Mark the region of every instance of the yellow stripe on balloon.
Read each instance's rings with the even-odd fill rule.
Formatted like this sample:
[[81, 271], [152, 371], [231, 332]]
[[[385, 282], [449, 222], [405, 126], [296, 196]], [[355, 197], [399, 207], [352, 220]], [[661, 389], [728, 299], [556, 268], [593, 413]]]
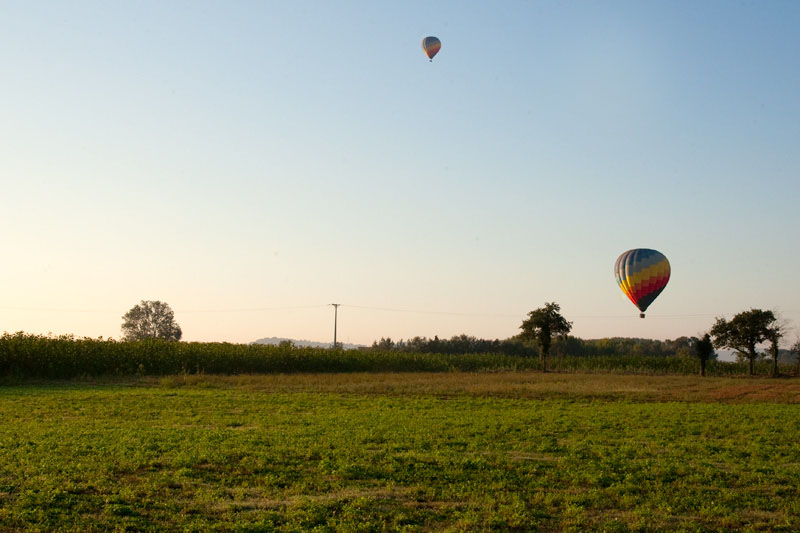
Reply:
[[670, 270], [669, 265], [666, 261], [663, 261], [658, 263], [626, 277], [624, 281], [631, 287], [635, 287], [652, 278], [660, 278], [669, 274]]

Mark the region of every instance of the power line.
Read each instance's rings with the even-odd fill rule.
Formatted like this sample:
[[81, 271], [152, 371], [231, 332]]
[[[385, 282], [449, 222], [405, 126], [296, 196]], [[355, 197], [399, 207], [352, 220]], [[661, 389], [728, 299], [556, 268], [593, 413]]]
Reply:
[[[343, 304], [345, 307], [386, 312], [397, 312], [415, 314], [426, 314], [474, 317], [503, 318], [519, 318], [524, 317], [527, 313], [510, 314], [496, 313], [473, 313], [406, 309], [366, 306]], [[571, 319], [622, 319], [639, 318], [636, 314], [626, 314], [624, 315], [567, 315]], [[687, 314], [665, 315], [658, 315], [648, 314], [648, 318], [673, 318], [708, 317], [721, 316], [718, 314]]]
[[[217, 313], [240, 312], [254, 312], [277, 311], [317, 308], [322, 308], [327, 306], [323, 304], [317, 305], [292, 306], [272, 307], [246, 308], [195, 309], [183, 309], [175, 310], [175, 312], [184, 314], [191, 313]], [[0, 310], [41, 312], [83, 313], [118, 313], [120, 310], [100, 309], [51, 308], [47, 307], [0, 306]]]
[[502, 314], [480, 313], [448, 312], [450, 311], [433, 311], [393, 308], [378, 307], [343, 304], [345, 307], [386, 312], [398, 312], [416, 314], [429, 314], [442, 315], [461, 316], [484, 317], [514, 318], [518, 318], [520, 314]]
[[182, 310], [176, 310], [175, 313], [214, 313], [237, 312], [255, 312], [278, 311], [303, 309], [322, 308], [327, 306], [323, 304], [316, 305], [291, 306], [273, 307], [245, 308], [212, 309]]
[[[309, 309], [319, 309], [332, 305], [345, 307], [349, 308], [385, 312], [471, 317], [498, 318], [520, 318], [526, 316], [525, 312], [512, 314], [506, 313], [478, 313], [383, 307], [336, 303], [338, 304], [322, 304], [291, 306], [241, 308], [180, 309], [174, 311], [183, 314], [202, 313], [237, 313], [287, 311]], [[0, 306], [0, 310], [32, 312], [81, 313], [119, 313], [120, 310], [40, 307], [14, 306]], [[687, 318], [722, 317], [734, 315], [738, 312], [724, 312], [722, 313], [694, 313], [661, 315], [648, 313], [647, 317], [654, 319], [674, 319]], [[571, 319], [624, 319], [639, 318], [634, 314], [625, 314], [621, 315], [567, 315]], [[789, 314], [798, 313], [796, 309], [780, 310], [781, 314]]]
[[33, 307], [9, 306], [0, 306], [0, 310], [20, 311], [41, 312], [53, 312], [76, 313], [116, 313], [119, 311], [113, 311], [105, 309], [85, 309], [63, 308]]

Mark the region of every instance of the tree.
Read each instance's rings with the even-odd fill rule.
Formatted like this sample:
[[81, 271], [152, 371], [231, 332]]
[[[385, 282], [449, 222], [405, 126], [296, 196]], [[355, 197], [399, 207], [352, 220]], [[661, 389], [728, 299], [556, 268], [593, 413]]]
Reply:
[[390, 337], [386, 338], [381, 337], [380, 341], [373, 341], [372, 348], [373, 350], [384, 351], [392, 351], [395, 346], [395, 344]]
[[778, 377], [779, 340], [780, 340], [784, 333], [784, 328], [781, 324], [773, 323], [767, 330], [765, 335], [766, 339], [770, 341], [770, 354], [772, 358], [772, 377]]
[[797, 340], [791, 347], [790, 351], [794, 353], [796, 359], [795, 362], [796, 366], [795, 373], [796, 375], [800, 375], [800, 340]]
[[[683, 336], [672, 340], [667, 340], [662, 343], [663, 346], [667, 355], [671, 353], [674, 357], [688, 358], [698, 353], [692, 351], [696, 348], [696, 344], [700, 339], [696, 337], [689, 337]], [[713, 346], [709, 355], [709, 359], [714, 357]]]
[[545, 303], [545, 306], [537, 309], [528, 313], [529, 318], [523, 321], [521, 326], [522, 332], [521, 337], [526, 340], [535, 341], [539, 346], [539, 351], [542, 370], [546, 372], [547, 366], [547, 359], [554, 336], [565, 336], [571, 331], [572, 323], [567, 321], [560, 313], [560, 307], [556, 302]]
[[756, 346], [769, 338], [771, 329], [776, 325], [776, 317], [772, 311], [755, 309], [736, 314], [729, 322], [722, 318], [717, 318], [715, 323], [711, 329], [710, 333], [714, 338], [714, 346], [721, 348], [731, 348], [749, 360], [749, 375], [754, 375], [754, 365], [757, 357]]
[[124, 340], [139, 340], [153, 338], [158, 338], [170, 340], [180, 340], [182, 333], [180, 326], [175, 322], [174, 313], [167, 303], [158, 301], [142, 301], [130, 309], [123, 317], [122, 331]]
[[696, 339], [693, 344], [694, 352], [700, 361], [700, 375], [705, 377], [706, 362], [714, 355], [714, 347], [709, 333], [707, 333], [700, 339]]

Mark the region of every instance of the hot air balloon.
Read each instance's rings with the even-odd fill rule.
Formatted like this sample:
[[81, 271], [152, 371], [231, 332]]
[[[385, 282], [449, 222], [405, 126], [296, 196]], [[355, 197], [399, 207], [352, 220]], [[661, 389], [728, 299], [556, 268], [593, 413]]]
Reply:
[[422, 41], [422, 48], [425, 53], [431, 62], [433, 57], [438, 53], [441, 47], [441, 42], [437, 37], [431, 36], [427, 36]]
[[617, 282], [624, 293], [641, 311], [640, 317], [645, 318], [644, 312], [663, 290], [669, 281], [671, 271], [669, 262], [663, 254], [655, 250], [642, 248], [629, 250], [621, 254], [617, 260], [614, 269]]

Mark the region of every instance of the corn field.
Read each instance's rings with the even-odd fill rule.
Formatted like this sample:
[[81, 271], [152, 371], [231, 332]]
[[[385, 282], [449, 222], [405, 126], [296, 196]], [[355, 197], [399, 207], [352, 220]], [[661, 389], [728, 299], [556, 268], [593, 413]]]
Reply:
[[[442, 372], [459, 371], [470, 372], [516, 370], [536, 370], [541, 367], [538, 358], [497, 354], [429, 354], [349, 350], [252, 344], [178, 342], [155, 339], [136, 341], [31, 335], [22, 332], [0, 336], [0, 376], [7, 378], [67, 379], [100, 376], [209, 374], [376, 372]], [[619, 355], [620, 356], [551, 357], [547, 368], [559, 372], [585, 372], [688, 375], [698, 373], [699, 362], [688, 358]], [[710, 361], [706, 373], [711, 376], [747, 375], [747, 364]], [[770, 362], [762, 361], [757, 364], [757, 374], [766, 375], [770, 370]], [[780, 368], [783, 373], [792, 373], [795, 369], [789, 366]]]

